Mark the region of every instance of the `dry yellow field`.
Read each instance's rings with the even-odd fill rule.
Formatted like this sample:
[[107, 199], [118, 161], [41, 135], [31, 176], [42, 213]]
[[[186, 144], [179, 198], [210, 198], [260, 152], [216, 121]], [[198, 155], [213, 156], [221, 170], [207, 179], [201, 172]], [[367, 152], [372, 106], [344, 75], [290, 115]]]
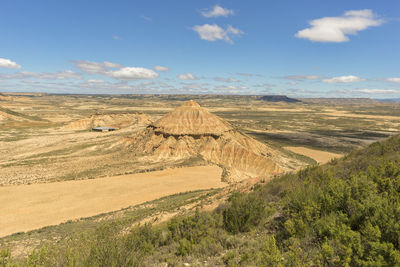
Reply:
[[339, 158], [343, 156], [344, 155], [329, 152], [312, 149], [304, 147], [284, 147], [284, 149], [286, 149], [295, 153], [303, 155], [311, 158], [322, 164], [328, 162], [332, 159], [335, 158]]
[[152, 172], [95, 179], [40, 184], [0, 187], [0, 233], [0, 237], [23, 231], [28, 231], [50, 225], [55, 225], [63, 222], [117, 210], [162, 197], [182, 192], [212, 188], [219, 188], [227, 185], [221, 181], [222, 169], [216, 166], [203, 166], [197, 167], [178, 168]]

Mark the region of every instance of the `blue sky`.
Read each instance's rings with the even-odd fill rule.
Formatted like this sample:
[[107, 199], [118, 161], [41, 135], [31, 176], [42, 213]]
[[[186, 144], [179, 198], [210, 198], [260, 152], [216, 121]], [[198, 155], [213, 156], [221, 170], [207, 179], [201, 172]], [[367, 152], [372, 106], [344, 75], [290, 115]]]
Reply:
[[242, 1], [149, 0], [145, 1], [74, 1], [38, 1], [4, 0], [1, 5], [0, 28], [0, 91], [10, 92], [89, 93], [129, 93], [256, 94], [284, 94], [296, 97], [364, 97], [381, 98], [400, 97], [400, 0], [373, 0], [322, 1], [318, 0]]

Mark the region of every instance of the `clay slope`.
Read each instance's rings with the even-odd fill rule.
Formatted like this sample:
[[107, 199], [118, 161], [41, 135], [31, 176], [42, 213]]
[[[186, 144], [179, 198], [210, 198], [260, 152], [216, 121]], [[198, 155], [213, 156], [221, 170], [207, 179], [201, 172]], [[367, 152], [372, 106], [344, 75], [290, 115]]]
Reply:
[[68, 130], [87, 130], [93, 128], [93, 127], [104, 126], [119, 128], [124, 128], [136, 124], [141, 124], [145, 125], [150, 123], [149, 119], [146, 114], [140, 113], [131, 114], [129, 113], [119, 113], [115, 114], [96, 114], [91, 116], [90, 118], [74, 121], [70, 123], [63, 127], [63, 129]]
[[178, 160], [183, 158], [200, 157], [212, 163], [223, 167], [229, 175], [231, 180], [236, 180], [249, 177], [260, 176], [266, 177], [283, 172], [284, 168], [278, 164], [279, 155], [274, 151], [265, 145], [253, 139], [234, 130], [231, 125], [217, 116], [209, 112], [193, 101], [189, 101], [182, 106], [177, 108], [154, 123], [150, 125], [147, 129], [136, 136], [131, 140], [130, 149], [137, 156], [148, 156], [157, 161], [174, 159]]
[[233, 130], [230, 125], [222, 120], [217, 116], [209, 112], [194, 101], [190, 100], [180, 107], [176, 108], [173, 112], [169, 113], [153, 124], [153, 127], [156, 132], [172, 135], [215, 135], [220, 136], [225, 132]]

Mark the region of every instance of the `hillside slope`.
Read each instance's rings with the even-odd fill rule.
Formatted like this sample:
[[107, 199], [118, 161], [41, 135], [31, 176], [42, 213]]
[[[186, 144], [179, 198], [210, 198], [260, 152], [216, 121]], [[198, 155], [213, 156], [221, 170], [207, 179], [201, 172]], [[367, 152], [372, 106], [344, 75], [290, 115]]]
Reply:
[[67, 242], [62, 242], [56, 246], [33, 253], [28, 260], [47, 266], [58, 266], [71, 264], [77, 266], [108, 266], [112, 265], [125, 266], [151, 266], [160, 264], [178, 266], [188, 263], [192, 265], [233, 266], [400, 266], [400, 136], [395, 136], [384, 141], [373, 144], [362, 150], [354, 151], [342, 159], [333, 161], [326, 165], [310, 167], [295, 174], [287, 175], [263, 185], [257, 186], [251, 193], [236, 193], [231, 196], [229, 202], [212, 212], [199, 212], [189, 217], [174, 218], [166, 224], [137, 227], [122, 235], [113, 224], [98, 230], [94, 236], [82, 238], [72, 238]]
[[151, 158], [155, 161], [162, 161], [174, 159], [178, 160], [202, 157], [206, 161], [221, 166], [227, 174], [225, 178], [228, 181], [239, 181], [251, 177], [262, 177], [266, 179], [271, 179], [276, 175], [293, 169], [293, 164], [297, 166], [301, 164], [294, 159], [290, 159], [278, 151], [254, 139], [235, 130], [233, 126], [221, 118], [210, 112], [194, 101], [191, 100], [167, 114], [157, 121], [148, 126], [145, 130], [131, 138], [129, 148], [135, 156], [147, 157]]

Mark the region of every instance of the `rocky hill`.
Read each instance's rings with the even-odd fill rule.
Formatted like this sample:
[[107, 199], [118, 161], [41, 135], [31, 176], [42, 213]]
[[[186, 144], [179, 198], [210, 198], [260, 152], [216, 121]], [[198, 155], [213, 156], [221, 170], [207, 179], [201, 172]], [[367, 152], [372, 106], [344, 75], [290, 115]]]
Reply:
[[137, 156], [147, 156], [152, 158], [157, 161], [201, 157], [205, 160], [213, 164], [217, 164], [225, 169], [226, 179], [235, 181], [245, 178], [257, 176], [270, 177], [288, 170], [288, 160], [283, 157], [276, 151], [252, 138], [237, 131], [227, 122], [215, 115], [209, 112], [194, 101], [190, 100], [147, 127], [146, 129], [130, 140], [130, 150]]

